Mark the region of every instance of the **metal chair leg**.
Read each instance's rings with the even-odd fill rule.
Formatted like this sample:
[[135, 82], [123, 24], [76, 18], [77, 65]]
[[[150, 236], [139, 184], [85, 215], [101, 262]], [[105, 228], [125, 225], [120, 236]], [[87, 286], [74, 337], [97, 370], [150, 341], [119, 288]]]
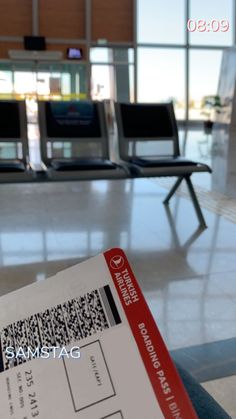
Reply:
[[181, 183], [183, 179], [185, 179], [187, 184], [190, 196], [195, 210], [201, 227], [203, 228], [207, 228], [207, 226], [201, 209], [192, 183], [190, 177], [190, 175], [186, 176], [183, 176], [179, 177], [173, 186], [163, 202], [166, 205], [168, 205], [171, 198], [174, 194]]
[[188, 188], [196, 213], [200, 224], [203, 228], [207, 228], [207, 227], [202, 211], [200, 207], [199, 202], [194, 189], [191, 181], [190, 176], [185, 176], [185, 178]]
[[184, 178], [184, 176], [180, 176], [182, 177], [179, 177], [173, 186], [163, 202], [166, 206], [169, 202], [169, 201], [174, 194], [177, 189], [181, 183]]

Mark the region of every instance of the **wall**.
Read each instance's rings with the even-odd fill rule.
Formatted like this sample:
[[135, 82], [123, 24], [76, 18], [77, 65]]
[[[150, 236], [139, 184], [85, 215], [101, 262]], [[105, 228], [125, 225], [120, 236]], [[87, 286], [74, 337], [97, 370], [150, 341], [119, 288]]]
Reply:
[[[23, 49], [23, 36], [33, 34], [36, 30], [39, 35], [44, 35], [49, 42], [48, 49], [53, 50], [62, 50], [65, 56], [67, 46], [76, 46], [81, 47], [85, 50], [87, 45], [92, 41], [96, 43], [98, 39], [105, 39], [111, 43], [133, 43], [133, 7], [134, 0], [24, 0], [0, 0], [0, 59], [8, 57], [8, 49]], [[36, 28], [32, 16], [32, 4], [37, 6], [37, 13]], [[88, 5], [91, 1], [91, 12], [86, 20], [86, 1]]]

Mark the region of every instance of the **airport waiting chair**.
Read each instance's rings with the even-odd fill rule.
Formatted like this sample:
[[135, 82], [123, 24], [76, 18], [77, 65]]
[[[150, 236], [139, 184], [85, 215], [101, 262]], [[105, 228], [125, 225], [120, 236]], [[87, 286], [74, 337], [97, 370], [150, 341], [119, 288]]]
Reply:
[[123, 167], [111, 161], [109, 157], [109, 142], [105, 118], [104, 104], [100, 102], [84, 101], [60, 102], [56, 101], [52, 102], [38, 102], [39, 116], [41, 156], [42, 160], [47, 169], [48, 177], [55, 180], [66, 179], [70, 180], [77, 179], [108, 179], [123, 178], [127, 177], [127, 173]]
[[177, 177], [176, 182], [164, 200], [164, 204], [168, 204], [170, 199], [184, 179], [186, 181], [191, 198], [201, 227], [207, 227], [191, 180], [191, 174], [198, 172], [211, 172], [210, 167], [204, 164], [189, 160], [180, 156], [178, 132], [174, 111], [173, 104], [171, 103], [148, 104], [115, 103], [116, 118], [118, 131], [119, 153], [121, 159], [130, 171], [133, 177], [157, 177], [166, 176]]
[[26, 106], [24, 101], [8, 100], [10, 101], [0, 101], [0, 181], [7, 182], [27, 181], [33, 179], [33, 173], [28, 164], [29, 158], [27, 130]]

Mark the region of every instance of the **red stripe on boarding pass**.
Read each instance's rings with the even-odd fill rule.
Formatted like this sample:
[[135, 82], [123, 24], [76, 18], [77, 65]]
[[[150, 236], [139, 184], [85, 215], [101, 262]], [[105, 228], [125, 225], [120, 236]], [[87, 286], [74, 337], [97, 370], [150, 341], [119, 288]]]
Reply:
[[192, 406], [191, 402], [175, 367], [146, 302], [129, 264], [125, 254], [120, 248], [114, 248], [104, 253], [105, 259], [112, 277], [130, 326], [151, 383], [156, 397], [165, 418], [170, 419], [176, 418], [181, 419], [196, 419], [198, 418]]

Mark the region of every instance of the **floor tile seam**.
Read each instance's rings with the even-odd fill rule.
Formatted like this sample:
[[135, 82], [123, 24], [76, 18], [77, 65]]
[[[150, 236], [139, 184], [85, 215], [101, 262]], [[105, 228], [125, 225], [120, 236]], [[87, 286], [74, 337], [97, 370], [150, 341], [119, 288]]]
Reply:
[[[213, 201], [217, 198], [211, 197], [206, 198], [206, 197], [202, 198], [201, 193], [199, 193], [197, 184], [196, 186], [195, 184], [195, 189], [197, 194], [200, 201], [201, 206], [205, 209], [217, 215], [221, 216], [227, 220], [235, 224], [236, 224], [236, 207], [235, 209], [229, 208], [225, 208], [225, 201], [227, 201], [229, 206], [229, 200], [228, 197], [224, 198], [221, 198], [222, 202], [222, 204], [217, 203], [219, 202], [215, 202]], [[189, 195], [188, 191], [185, 186], [184, 189], [178, 189], [176, 192], [177, 196], [184, 198], [185, 198], [189, 201], [191, 201], [191, 199]], [[157, 185], [162, 186], [166, 189], [170, 189], [172, 185], [165, 184], [165, 185], [160, 182], [154, 179], [154, 183], [159, 184]], [[236, 201], [232, 199], [231, 198], [230, 202], [234, 204]], [[210, 190], [209, 192], [205, 191], [204, 193], [208, 194], [209, 196]], [[207, 198], [207, 203], [206, 201]], [[230, 210], [230, 215], [229, 213]]]
[[[183, 353], [187, 360], [192, 360], [196, 358], [193, 358], [193, 353], [197, 351], [199, 355], [198, 357], [203, 357], [208, 356], [208, 355], [209, 349], [215, 352], [219, 358], [221, 357], [222, 353], [223, 352], [216, 351], [217, 347], [221, 346], [221, 348], [224, 343], [224, 347], [230, 341], [231, 346], [236, 340], [236, 336], [232, 337], [231, 337], [223, 339], [206, 341], [206, 342], [188, 346], [184, 346], [173, 349], [170, 350], [171, 354], [179, 353]], [[229, 359], [236, 362], [235, 356], [234, 355], [229, 358]], [[224, 364], [228, 362], [228, 357], [226, 360], [224, 356], [224, 358], [222, 358]], [[208, 351], [204, 350], [207, 346], [208, 350]]]
[[[225, 204], [225, 203], [234, 204], [236, 205], [236, 199], [227, 196], [213, 191], [209, 191], [201, 186], [200, 186], [196, 184], [194, 186], [196, 190], [198, 195], [202, 197], [201, 198], [205, 197], [208, 201], [212, 199], [212, 200], [217, 199], [221, 202]], [[153, 182], [164, 186], [166, 188], [164, 189], [169, 189], [172, 185], [173, 184], [167, 183], [163, 183], [159, 180], [153, 179]], [[176, 192], [180, 191], [185, 194], [188, 198], [189, 197], [188, 190], [186, 185], [182, 185]]]
[[234, 376], [236, 381], [236, 374], [234, 373], [231, 374], [233, 375], [228, 375], [214, 379], [206, 380], [207, 381], [202, 381], [198, 382], [202, 385], [203, 384], [211, 384], [211, 383], [213, 384], [217, 382], [223, 382], [224, 379], [226, 381], [232, 379]]
[[[200, 279], [206, 277], [206, 280], [208, 276], [221, 275], [235, 273], [236, 276], [236, 272], [235, 270], [231, 270], [229, 271], [222, 271], [212, 272], [208, 274], [198, 274], [193, 276], [181, 277], [176, 277], [173, 279], [168, 279], [167, 281], [175, 282], [176, 281], [182, 281]], [[167, 279], [161, 279], [161, 281], [162, 283], [166, 281], [166, 280]], [[209, 279], [212, 283], [214, 280], [213, 280], [209, 278]], [[223, 291], [222, 290], [221, 287], [219, 290]], [[231, 296], [231, 297], [233, 300], [235, 299]]]
[[224, 292], [224, 295], [228, 297], [235, 305], [236, 302], [236, 295], [234, 298], [229, 292], [225, 292], [223, 288], [219, 285], [217, 283], [217, 286], [219, 290]]
[[[171, 350], [171, 356], [186, 368], [190, 368], [192, 375], [199, 377], [199, 381], [203, 383], [234, 376], [236, 376], [236, 359], [234, 353], [234, 345], [236, 340], [236, 337], [221, 339], [216, 341], [212, 341], [186, 347], [186, 346]], [[229, 358], [225, 359], [225, 352], [221, 349], [226, 347]], [[229, 369], [229, 364], [233, 368]], [[200, 379], [201, 375], [203, 379]]]

